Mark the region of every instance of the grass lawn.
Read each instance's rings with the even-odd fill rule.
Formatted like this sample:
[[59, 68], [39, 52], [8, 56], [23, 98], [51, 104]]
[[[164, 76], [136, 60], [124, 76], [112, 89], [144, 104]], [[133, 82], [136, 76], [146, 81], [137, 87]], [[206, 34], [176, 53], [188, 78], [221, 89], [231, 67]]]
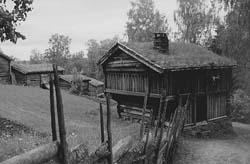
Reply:
[[250, 164], [250, 124], [245, 124], [234, 122], [233, 127], [236, 135], [232, 135], [224, 136], [221, 138], [212, 138], [206, 139], [187, 137], [182, 137], [179, 143], [177, 151], [173, 164], [231, 164]]
[[[50, 123], [50, 112], [49, 95], [49, 91], [38, 88], [30, 87], [26, 87], [10, 85], [0, 85], [0, 117], [15, 121], [40, 132], [49, 134], [49, 136], [51, 132]], [[100, 143], [99, 109], [99, 104], [95, 102], [82, 97], [74, 96], [62, 90], [62, 94], [67, 132], [67, 136], [70, 136], [69, 145], [71, 148], [75, 146], [80, 143], [85, 143], [89, 148], [92, 152]], [[139, 131], [138, 124], [133, 124], [130, 122], [123, 121], [119, 119], [114, 108], [112, 110], [112, 125], [113, 145], [120, 139], [128, 135], [138, 136]], [[104, 107], [104, 111], [106, 111], [106, 107]]]

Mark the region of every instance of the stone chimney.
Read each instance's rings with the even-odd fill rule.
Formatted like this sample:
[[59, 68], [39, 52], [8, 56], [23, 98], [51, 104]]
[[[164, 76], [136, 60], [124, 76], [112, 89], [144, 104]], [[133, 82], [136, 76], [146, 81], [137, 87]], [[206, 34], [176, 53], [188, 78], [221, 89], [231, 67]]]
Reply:
[[154, 44], [153, 48], [158, 50], [160, 52], [164, 53], [168, 53], [169, 51], [169, 41], [168, 37], [166, 33], [154, 33]]

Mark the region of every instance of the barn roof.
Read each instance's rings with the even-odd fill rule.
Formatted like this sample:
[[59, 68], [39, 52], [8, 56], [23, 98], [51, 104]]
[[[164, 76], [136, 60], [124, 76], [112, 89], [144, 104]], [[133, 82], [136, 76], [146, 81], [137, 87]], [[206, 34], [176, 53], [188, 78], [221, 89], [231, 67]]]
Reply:
[[[83, 80], [89, 81], [89, 84], [94, 86], [96, 87], [104, 85], [104, 83], [100, 81], [90, 77], [83, 75], [79, 75], [79, 77]], [[72, 82], [73, 78], [73, 75], [59, 75], [60, 78], [68, 82]]]
[[102, 64], [118, 49], [120, 49], [131, 56], [135, 58], [139, 61], [158, 72], [162, 73], [165, 70], [171, 70], [194, 69], [206, 68], [223, 67], [231, 67], [236, 65], [236, 62], [234, 60], [227, 58], [223, 56], [220, 56], [200, 46], [194, 44], [188, 43], [178, 42], [174, 43], [170, 43], [169, 48], [169, 53], [167, 54], [162, 53], [155, 49], [153, 49], [153, 43], [151, 42], [134, 43], [128, 43], [127, 44], [117, 43], [100, 59], [98, 63]]
[[[60, 78], [70, 83], [73, 81], [73, 75], [68, 75], [70, 74], [66, 75], [59, 75], [59, 79]], [[89, 78], [82, 75], [78, 75], [78, 78], [79, 76], [81, 80], [84, 81], [90, 81], [90, 79]]]
[[0, 56], [10, 61], [13, 60], [8, 56], [6, 55], [2, 52], [0, 52]]
[[[13, 68], [18, 71], [25, 74], [36, 73], [48, 73], [53, 72], [53, 69], [52, 64], [47, 63], [43, 64], [21, 64], [13, 63], [12, 65], [12, 69]], [[64, 68], [63, 68], [59, 66], [58, 67], [58, 71], [64, 71]]]

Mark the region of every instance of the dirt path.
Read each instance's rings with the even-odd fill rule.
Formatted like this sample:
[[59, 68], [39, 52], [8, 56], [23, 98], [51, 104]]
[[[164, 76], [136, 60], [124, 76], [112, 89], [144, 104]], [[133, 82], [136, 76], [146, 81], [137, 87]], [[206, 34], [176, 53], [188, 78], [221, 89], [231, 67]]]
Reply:
[[228, 137], [224, 139], [207, 139], [185, 138], [181, 139], [180, 144], [178, 148], [177, 154], [174, 161], [174, 164], [250, 164], [250, 125], [238, 123], [233, 123], [234, 129], [238, 136], [232, 137]]

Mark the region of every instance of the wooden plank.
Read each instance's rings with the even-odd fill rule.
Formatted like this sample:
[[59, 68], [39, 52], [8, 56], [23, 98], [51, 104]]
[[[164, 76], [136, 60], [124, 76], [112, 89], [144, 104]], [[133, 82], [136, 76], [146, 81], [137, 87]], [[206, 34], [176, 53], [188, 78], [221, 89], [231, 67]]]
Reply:
[[51, 73], [50, 75], [50, 79], [49, 83], [50, 87], [50, 105], [51, 121], [52, 137], [52, 141], [56, 141], [57, 139], [56, 124], [55, 108], [54, 101], [54, 92], [53, 81]]
[[54, 77], [54, 81], [56, 93], [57, 107], [58, 121], [59, 129], [60, 143], [60, 147], [61, 161], [62, 164], [68, 164], [68, 148], [66, 140], [66, 133], [65, 124], [64, 115], [62, 99], [61, 92], [59, 86], [59, 82], [57, 70], [57, 66], [55, 65], [53, 65]]
[[111, 164], [112, 164], [113, 158], [112, 153], [113, 155], [112, 150], [112, 139], [111, 124], [111, 118], [110, 103], [110, 94], [108, 93], [106, 93], [106, 97], [107, 111], [107, 128], [108, 144], [108, 151], [110, 152], [110, 156], [108, 158], [108, 163]]
[[1, 164], [38, 164], [46, 162], [57, 156], [58, 151], [59, 147], [58, 141], [57, 143], [55, 140], [55, 142], [44, 145], [27, 152], [23, 154], [15, 156], [7, 160], [0, 163]]

